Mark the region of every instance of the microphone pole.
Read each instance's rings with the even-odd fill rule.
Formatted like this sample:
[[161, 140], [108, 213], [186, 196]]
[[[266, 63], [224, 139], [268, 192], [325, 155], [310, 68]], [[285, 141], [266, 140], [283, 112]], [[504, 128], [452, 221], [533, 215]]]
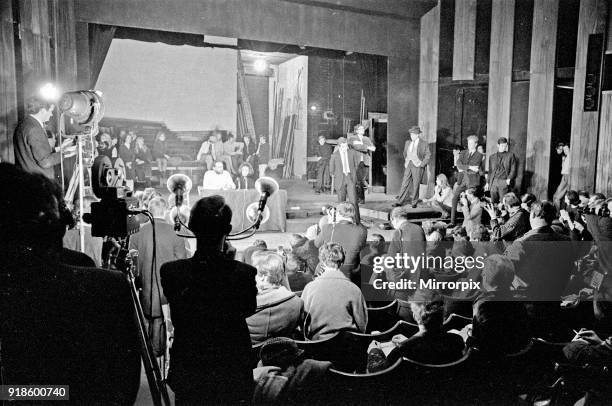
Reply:
[[181, 227], [180, 216], [179, 218], [180, 212], [180, 207], [182, 206], [183, 200], [183, 188], [181, 187], [177, 187], [175, 191], [175, 202], [176, 214], [174, 220], [174, 231], [180, 231]]

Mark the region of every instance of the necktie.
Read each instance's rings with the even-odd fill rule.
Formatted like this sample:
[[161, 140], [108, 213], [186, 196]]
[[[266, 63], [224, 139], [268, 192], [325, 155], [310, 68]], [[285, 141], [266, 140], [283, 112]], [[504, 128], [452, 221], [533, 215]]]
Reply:
[[210, 151], [212, 156], [214, 160], [216, 160], [216, 156], [215, 151], [214, 143], [211, 143], [210, 146], [211, 151]]

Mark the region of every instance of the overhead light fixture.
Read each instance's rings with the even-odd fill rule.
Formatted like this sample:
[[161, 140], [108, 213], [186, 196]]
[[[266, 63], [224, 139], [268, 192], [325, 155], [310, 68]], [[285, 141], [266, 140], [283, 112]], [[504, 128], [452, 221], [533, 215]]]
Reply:
[[263, 72], [268, 68], [268, 64], [265, 60], [260, 58], [260, 59], [255, 60], [254, 65], [253, 63], [254, 69], [258, 72]]

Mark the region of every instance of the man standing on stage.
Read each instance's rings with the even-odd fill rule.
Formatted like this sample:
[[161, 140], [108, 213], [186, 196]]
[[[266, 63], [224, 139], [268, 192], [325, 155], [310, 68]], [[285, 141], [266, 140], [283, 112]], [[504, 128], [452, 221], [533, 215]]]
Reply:
[[319, 158], [317, 162], [317, 181], [316, 186], [315, 193], [320, 194], [329, 184], [330, 172], [329, 167], [330, 161], [333, 151], [332, 145], [328, 144], [325, 135], [319, 135], [318, 140], [318, 146], [317, 146]]
[[76, 154], [76, 146], [70, 146], [73, 140], [69, 139], [65, 140], [60, 147], [51, 148], [45, 128], [45, 123], [49, 121], [53, 114], [54, 104], [47, 102], [33, 96], [26, 104], [26, 116], [18, 125], [15, 130], [13, 141], [14, 145], [15, 165], [28, 172], [35, 173], [41, 173], [50, 179], [54, 180], [54, 166], [60, 163], [62, 159], [62, 151], [65, 158], [71, 157]]
[[330, 163], [330, 172], [334, 179], [334, 183], [337, 193], [339, 202], [346, 201], [348, 196], [348, 201], [354, 204], [356, 211], [356, 223], [359, 224], [360, 222], [356, 185], [358, 181], [357, 169], [360, 163], [360, 153], [352, 149], [349, 149], [346, 138], [342, 137], [337, 139], [338, 144], [338, 148], [332, 155]]
[[554, 194], [552, 199], [553, 203], [558, 210], [561, 206], [561, 201], [564, 197], [566, 193], [569, 189], [569, 183], [570, 159], [569, 157], [570, 147], [564, 143], [561, 142], [557, 144], [556, 151], [559, 156], [560, 154], [562, 158], [561, 173], [561, 180]]
[[457, 180], [453, 189], [453, 195], [451, 215], [451, 224], [455, 223], [457, 205], [459, 201], [461, 193], [472, 187], [479, 187], [481, 183], [481, 177], [484, 173], [484, 163], [483, 156], [477, 151], [478, 139], [477, 135], [472, 135], [467, 138], [468, 145], [468, 149], [460, 152], [455, 150], [456, 158], [456, 165], [458, 173]]
[[518, 159], [514, 153], [508, 151], [508, 140], [504, 137], [498, 138], [498, 152], [493, 154], [489, 159], [489, 167], [488, 184], [491, 196], [492, 203], [497, 204], [504, 195], [510, 191], [514, 184], [517, 173], [518, 163]]
[[409, 204], [416, 209], [419, 195], [419, 188], [425, 172], [425, 168], [431, 158], [431, 153], [429, 149], [428, 143], [420, 138], [421, 133], [421, 129], [415, 126], [409, 129], [410, 139], [406, 141], [403, 153], [405, 161], [404, 165], [405, 169], [404, 175], [398, 200], [393, 206], [403, 206]]
[[371, 155], [376, 149], [369, 137], [365, 136], [364, 137], [365, 127], [360, 124], [355, 127], [355, 134], [349, 137], [348, 142], [350, 147], [359, 152], [359, 164], [357, 170], [357, 182], [356, 186], [358, 199], [359, 203], [365, 203], [365, 190], [367, 187], [368, 175], [372, 160]]

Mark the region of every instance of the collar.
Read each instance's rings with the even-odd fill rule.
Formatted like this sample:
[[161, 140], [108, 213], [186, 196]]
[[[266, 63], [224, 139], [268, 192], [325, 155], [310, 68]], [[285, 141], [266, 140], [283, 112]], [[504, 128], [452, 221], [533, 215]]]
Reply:
[[323, 272], [317, 279], [342, 279], [349, 280], [347, 276], [341, 271], [338, 269], [328, 269]]
[[45, 128], [44, 123], [40, 121], [37, 117], [31, 114], [28, 115], [31, 117], [40, 124], [43, 129]]

